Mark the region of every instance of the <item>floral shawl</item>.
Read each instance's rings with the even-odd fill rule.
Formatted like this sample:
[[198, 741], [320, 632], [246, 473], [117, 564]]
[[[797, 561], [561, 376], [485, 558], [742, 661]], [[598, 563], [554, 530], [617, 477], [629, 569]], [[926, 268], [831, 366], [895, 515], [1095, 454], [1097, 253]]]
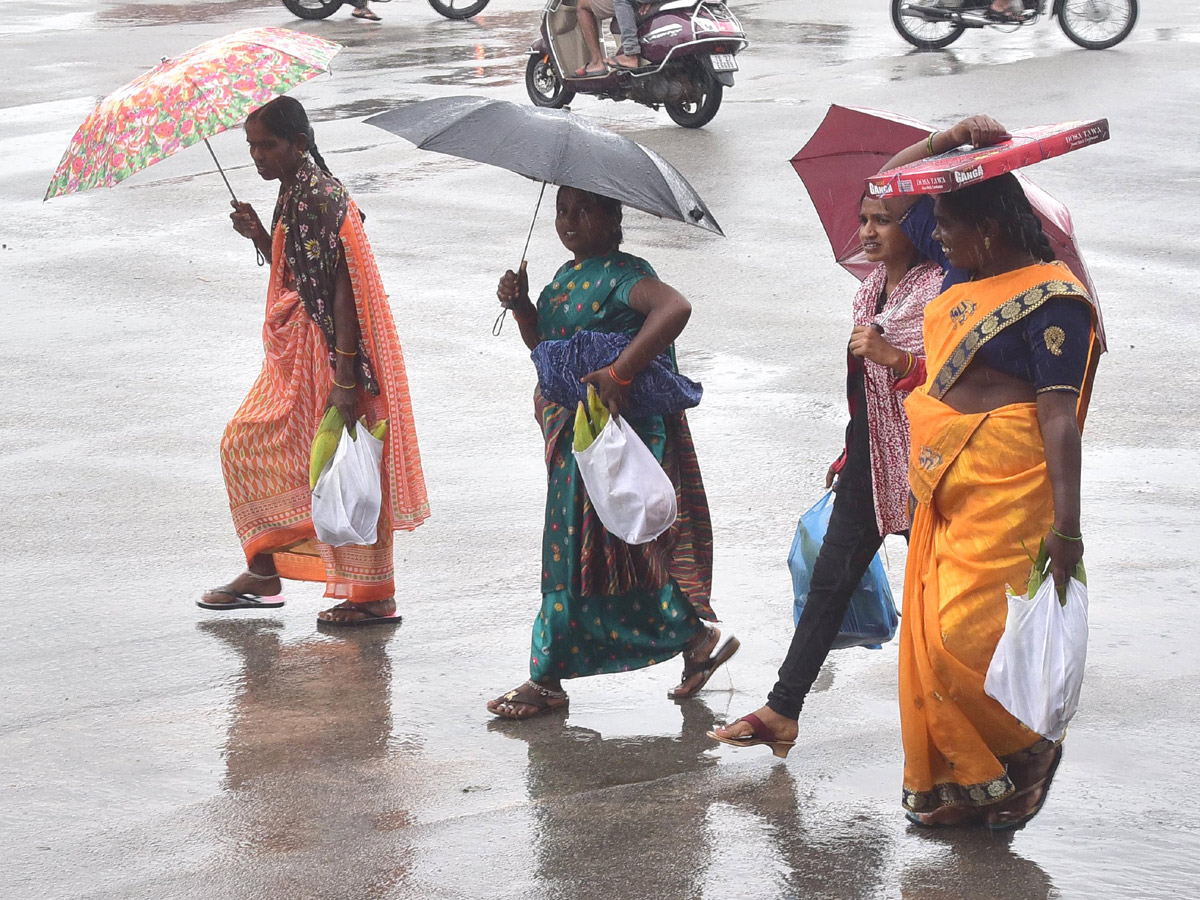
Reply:
[[[349, 194], [337, 179], [321, 171], [307, 155], [297, 172], [297, 184], [287, 192], [281, 191], [272, 220], [272, 233], [278, 223], [282, 226], [284, 237], [283, 255], [295, 279], [295, 286], [309, 315], [321, 330], [327, 346], [330, 366], [336, 365], [336, 342], [333, 306], [338, 269], [344, 254], [340, 234], [349, 206]], [[363, 341], [360, 335], [357, 361], [357, 380], [371, 395], [378, 395], [380, 391]]]
[[[898, 379], [891, 368], [863, 359], [873, 489], [877, 523], [881, 536], [908, 529], [908, 485], [909, 427], [903, 404], [906, 393], [896, 387]], [[889, 295], [882, 311], [876, 316], [876, 305], [886, 283], [886, 267], [880, 264], [864, 280], [854, 300], [853, 317], [855, 326], [877, 323], [883, 328], [885, 339], [900, 350], [911, 352], [918, 358], [925, 356], [922, 331], [925, 305], [941, 292], [942, 270], [931, 261], [911, 268]]]

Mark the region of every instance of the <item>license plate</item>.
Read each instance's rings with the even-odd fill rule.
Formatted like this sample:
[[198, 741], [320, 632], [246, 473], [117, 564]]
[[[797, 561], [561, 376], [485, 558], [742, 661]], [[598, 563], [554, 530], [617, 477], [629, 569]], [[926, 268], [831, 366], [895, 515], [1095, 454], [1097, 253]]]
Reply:
[[732, 54], [711, 54], [710, 59], [713, 70], [718, 72], [733, 71], [737, 71], [738, 67], [735, 58]]

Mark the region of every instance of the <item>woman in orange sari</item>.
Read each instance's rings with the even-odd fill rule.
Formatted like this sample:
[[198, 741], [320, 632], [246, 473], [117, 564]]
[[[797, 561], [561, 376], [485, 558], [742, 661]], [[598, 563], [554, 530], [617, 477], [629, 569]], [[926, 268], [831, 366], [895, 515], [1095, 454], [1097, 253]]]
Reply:
[[916, 502], [905, 581], [900, 653], [900, 702], [905, 761], [903, 802], [910, 820], [920, 825], [984, 824], [996, 830], [1021, 826], [1041, 810], [1063, 749], [1026, 728], [984, 692], [985, 674], [1007, 619], [1005, 585], [1024, 586], [1030, 574], [1030, 555], [1045, 538], [1055, 582], [1063, 585], [1083, 555], [1080, 515], [1081, 432], [1099, 352], [1096, 308], [1078, 279], [1055, 256], [1015, 175], [1007, 174], [937, 198], [935, 235], [952, 266], [969, 272], [972, 280], [952, 286], [926, 307], [924, 331], [928, 379], [905, 403], [911, 430], [910, 485]]
[[[244, 125], [250, 153], [261, 178], [282, 182], [269, 234], [250, 204], [233, 202], [232, 224], [272, 262], [263, 335], [266, 357], [258, 379], [226, 429], [221, 445], [222, 465], [234, 521], [248, 566], [227, 585], [208, 591], [197, 604], [206, 609], [269, 608], [282, 606], [280, 578], [324, 582], [325, 596], [342, 602], [318, 615], [322, 623], [343, 626], [399, 623], [394, 597], [393, 531], [414, 529], [429, 515], [402, 354], [388, 303], [362, 223], [364, 218], [340, 182], [328, 173], [302, 105], [284, 95], [251, 114]], [[345, 422], [388, 420], [381, 474], [383, 501], [375, 545], [334, 547], [315, 540], [308, 475], [310, 445], [322, 414], [331, 406], [337, 407]]]

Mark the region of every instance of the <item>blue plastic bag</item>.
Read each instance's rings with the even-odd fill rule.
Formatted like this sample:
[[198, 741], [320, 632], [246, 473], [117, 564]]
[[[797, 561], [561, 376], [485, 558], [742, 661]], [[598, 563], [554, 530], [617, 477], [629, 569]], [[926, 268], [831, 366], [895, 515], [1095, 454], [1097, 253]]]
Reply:
[[[859, 647], [878, 649], [894, 637], [899, 623], [899, 618], [881, 558], [877, 553], [854, 594], [832, 649]], [[798, 623], [806, 602], [812, 571], [827, 530], [833, 506], [833, 492], [827, 492], [799, 521], [788, 560], [794, 587], [794, 625]]]

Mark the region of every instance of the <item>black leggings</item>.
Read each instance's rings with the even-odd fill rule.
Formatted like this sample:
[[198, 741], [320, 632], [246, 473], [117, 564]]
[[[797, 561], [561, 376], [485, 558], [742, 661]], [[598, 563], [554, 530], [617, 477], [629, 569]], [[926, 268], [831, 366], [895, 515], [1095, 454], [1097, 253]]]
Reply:
[[[784, 717], [796, 719], [838, 633], [853, 594], [881, 545], [874, 505], [865, 396], [859, 392], [844, 467], [840, 476], [826, 535], [813, 568], [806, 604], [795, 630], [788, 653], [778, 673], [779, 680], [768, 696], [767, 707]], [[855, 387], [862, 391], [860, 373]]]

